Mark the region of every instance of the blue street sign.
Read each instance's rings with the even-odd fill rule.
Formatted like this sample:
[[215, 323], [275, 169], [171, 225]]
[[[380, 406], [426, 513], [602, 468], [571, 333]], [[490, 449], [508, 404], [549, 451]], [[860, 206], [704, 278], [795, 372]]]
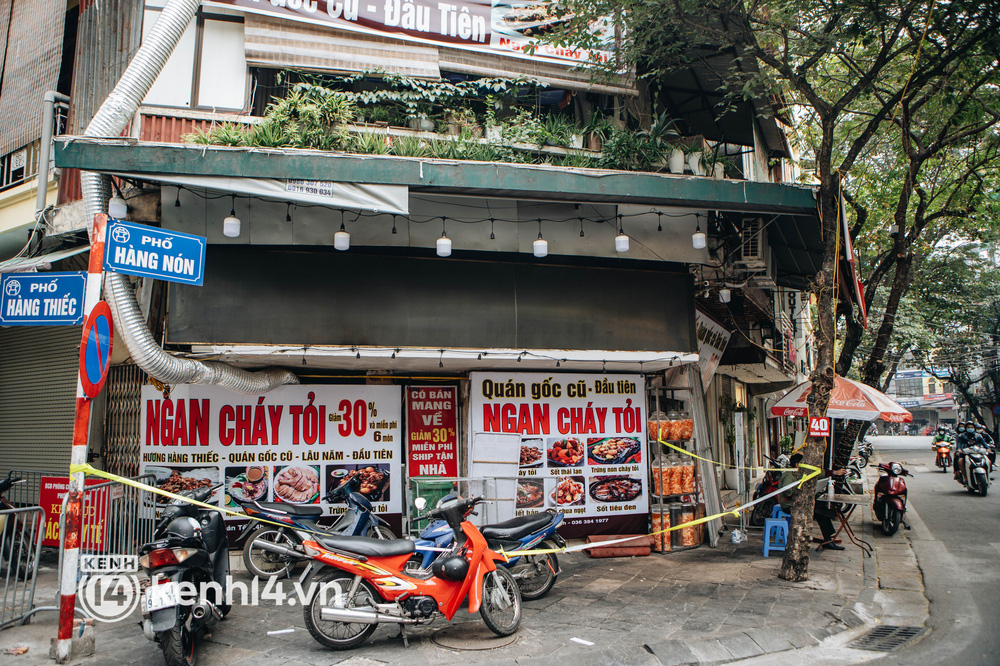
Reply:
[[204, 237], [113, 219], [108, 224], [105, 246], [104, 267], [106, 271], [122, 273], [199, 286], [203, 284], [207, 239]]
[[57, 272], [53, 273], [12, 273], [4, 274], [0, 283], [0, 325], [8, 326], [25, 325], [77, 325], [82, 323], [85, 288], [87, 276], [86, 272]]

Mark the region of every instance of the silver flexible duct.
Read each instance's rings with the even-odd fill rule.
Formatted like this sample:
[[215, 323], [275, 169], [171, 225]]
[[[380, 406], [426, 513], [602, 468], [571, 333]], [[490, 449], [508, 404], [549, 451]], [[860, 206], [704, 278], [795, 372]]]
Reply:
[[[150, 376], [166, 384], [205, 384], [222, 386], [246, 394], [266, 392], [284, 384], [298, 384], [298, 378], [287, 370], [275, 368], [252, 372], [221, 363], [204, 362], [172, 356], [163, 350], [148, 330], [128, 278], [120, 274], [108, 273], [105, 282], [105, 296], [114, 312], [117, 325], [133, 360]], [[114, 89], [102, 105], [84, 133], [87, 137], [118, 137], [130, 121], [200, 6], [200, 0], [169, 0], [149, 33]], [[81, 180], [84, 204], [89, 218], [106, 211], [110, 182], [107, 177], [91, 172], [81, 172]]]

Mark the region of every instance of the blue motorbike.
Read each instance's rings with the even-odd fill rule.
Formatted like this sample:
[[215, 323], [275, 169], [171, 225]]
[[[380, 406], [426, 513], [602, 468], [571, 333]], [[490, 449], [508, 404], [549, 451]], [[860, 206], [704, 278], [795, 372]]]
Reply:
[[[515, 518], [504, 522], [481, 527], [480, 531], [486, 539], [489, 548], [498, 551], [502, 548], [506, 552], [539, 548], [566, 547], [566, 541], [555, 531], [564, 518], [564, 514], [549, 510]], [[509, 569], [517, 582], [524, 600], [533, 600], [543, 597], [553, 586], [560, 571], [556, 553], [530, 555], [511, 558], [504, 566]], [[416, 542], [415, 553], [406, 566], [411, 570], [427, 570], [444, 549], [449, 549], [454, 541], [454, 531], [444, 520], [435, 520], [422, 530]], [[414, 520], [423, 520], [427, 517], [420, 517]]]
[[348, 508], [333, 526], [317, 526], [317, 520], [322, 516], [323, 508], [315, 505], [304, 506], [285, 503], [235, 500], [247, 515], [264, 519], [270, 523], [249, 521], [236, 542], [243, 542], [243, 561], [248, 571], [260, 578], [288, 577], [299, 561], [309, 560], [302, 547], [302, 540], [311, 538], [310, 532], [322, 532], [333, 535], [366, 537], [382, 539], [396, 539], [386, 520], [374, 514], [370, 500], [359, 492], [361, 477], [353, 476], [327, 494], [325, 501], [329, 503], [345, 502]]

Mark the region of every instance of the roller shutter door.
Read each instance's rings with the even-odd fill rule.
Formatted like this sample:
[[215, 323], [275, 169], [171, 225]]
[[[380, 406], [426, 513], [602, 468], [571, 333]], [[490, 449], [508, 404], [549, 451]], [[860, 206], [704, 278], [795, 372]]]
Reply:
[[11, 469], [39, 471], [64, 475], [68, 473], [73, 430], [79, 347], [82, 330], [77, 326], [53, 327], [13, 327], [0, 330], [0, 471], [5, 475]]

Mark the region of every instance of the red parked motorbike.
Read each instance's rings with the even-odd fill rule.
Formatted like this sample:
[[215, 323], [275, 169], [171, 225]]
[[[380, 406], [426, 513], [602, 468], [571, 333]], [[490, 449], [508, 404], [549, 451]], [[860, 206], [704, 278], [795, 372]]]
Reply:
[[900, 463], [892, 462], [879, 464], [880, 479], [875, 483], [872, 509], [875, 517], [881, 522], [882, 530], [886, 536], [893, 536], [901, 523], [905, 525], [904, 517], [906, 508], [907, 488], [902, 476], [912, 476]]
[[[315, 540], [304, 540], [302, 546], [311, 566], [323, 568], [312, 580], [320, 585], [310, 591], [310, 598], [304, 607], [304, 619], [310, 634], [325, 647], [335, 649], [353, 648], [366, 641], [380, 623], [398, 624], [404, 630], [406, 626], [425, 624], [440, 618], [452, 619], [466, 600], [470, 614], [478, 611], [487, 627], [499, 636], [508, 636], [517, 630], [521, 616], [521, 597], [517, 582], [508, 570], [498, 565], [504, 561], [503, 556], [488, 548], [486, 540], [478, 529], [466, 519], [484, 498], [446, 500], [427, 513], [429, 519], [443, 519], [453, 528], [456, 538], [452, 549], [435, 560], [429, 570], [406, 570], [405, 566], [414, 552], [415, 544], [410, 540], [384, 540], [350, 536], [314, 534]], [[261, 548], [280, 553], [284, 546], [266, 541], [259, 544]]]

